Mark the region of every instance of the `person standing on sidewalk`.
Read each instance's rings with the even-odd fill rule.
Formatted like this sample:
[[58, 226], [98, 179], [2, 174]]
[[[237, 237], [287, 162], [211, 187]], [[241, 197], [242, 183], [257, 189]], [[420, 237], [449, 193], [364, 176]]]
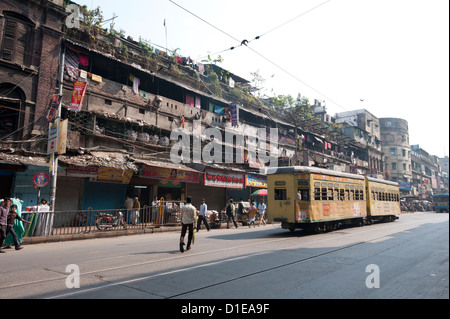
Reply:
[[0, 253], [5, 253], [5, 252], [2, 248], [5, 238], [6, 240], [7, 234], [7, 225], [8, 215], [12, 201], [8, 198], [5, 198], [3, 202], [0, 207]]
[[202, 198], [202, 203], [200, 206], [199, 215], [198, 213], [197, 229], [197, 233], [200, 229], [202, 221], [205, 225], [207, 229], [207, 231], [210, 231], [210, 226], [207, 220], [207, 205], [204, 198], [203, 200]]
[[180, 251], [184, 253], [184, 247], [185, 243], [184, 240], [187, 230], [189, 231], [188, 237], [188, 241], [186, 249], [189, 250], [191, 249], [191, 243], [193, 238], [194, 224], [197, 218], [197, 211], [195, 207], [191, 204], [192, 200], [191, 197], [187, 197], [185, 205], [181, 207], [181, 215], [182, 227], [180, 241]]

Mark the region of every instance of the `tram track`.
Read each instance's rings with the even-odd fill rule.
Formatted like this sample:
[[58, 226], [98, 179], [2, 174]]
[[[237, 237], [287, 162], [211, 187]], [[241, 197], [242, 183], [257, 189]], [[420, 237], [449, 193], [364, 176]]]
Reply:
[[[191, 266], [153, 274], [132, 279], [114, 282], [109, 282], [105, 281], [103, 285], [98, 286], [49, 297], [49, 299], [66, 298], [99, 290], [111, 288], [117, 286], [123, 286], [131, 289], [135, 289], [131, 284], [143, 281], [200, 269], [211, 267], [222, 264], [236, 262], [246, 259], [264, 255], [273, 252], [273, 250], [265, 251], [242, 255], [226, 259], [208, 262], [198, 265]], [[167, 299], [181, 298], [187, 295], [223, 285], [257, 276], [266, 273], [298, 264], [311, 261], [338, 252], [373, 242], [379, 241], [392, 235], [395, 231], [387, 234], [356, 243], [354, 243], [302, 258], [249, 273], [242, 274], [231, 278], [192, 289], [162, 298]], [[157, 260], [95, 270], [81, 274], [83, 276], [111, 272], [125, 268], [165, 262], [180, 259], [193, 258], [197, 258], [202, 255], [208, 255], [213, 253], [220, 254], [230, 250], [247, 249], [253, 246], [260, 246], [266, 243], [273, 244], [279, 242], [293, 241], [299, 238], [295, 238], [289, 237], [276, 240], [271, 239], [267, 241], [253, 243], [210, 251], [210, 250], [202, 252]], [[338, 238], [360, 235], [363, 232], [367, 232], [376, 231], [376, 228], [370, 229], [355, 229], [356, 230], [348, 233], [345, 232], [321, 234], [319, 239], [300, 243], [296, 242], [277, 250], [279, 252], [285, 250], [297, 249], [307, 246], [329, 241], [333, 242]], [[412, 221], [401, 225], [407, 227], [420, 223], [416, 221]], [[399, 226], [394, 224], [382, 228], [385, 230]], [[309, 238], [309, 236], [302, 236], [302, 238]], [[61, 277], [54, 280], [61, 280]]]

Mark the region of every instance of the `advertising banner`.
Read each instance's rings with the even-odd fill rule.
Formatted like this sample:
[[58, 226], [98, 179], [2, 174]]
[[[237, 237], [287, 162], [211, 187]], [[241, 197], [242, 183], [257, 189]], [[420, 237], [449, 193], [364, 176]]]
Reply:
[[204, 182], [205, 186], [218, 187], [233, 189], [244, 189], [245, 178], [245, 174], [243, 173], [228, 172], [224, 171], [215, 170], [207, 168], [205, 172]]
[[90, 178], [91, 183], [92, 182], [103, 182], [110, 183], [125, 184], [129, 184], [133, 175], [134, 172], [131, 170], [125, 170], [114, 168], [102, 167], [98, 167], [97, 177]]
[[246, 175], [246, 187], [266, 188], [267, 188], [267, 178], [266, 176], [262, 176], [250, 174]]
[[73, 111], [77, 112], [81, 110], [82, 105], [84, 98], [87, 86], [87, 82], [79, 81], [78, 81], [74, 83], [74, 85], [70, 106], [70, 110]]
[[188, 171], [177, 169], [158, 167], [149, 166], [145, 166], [145, 167], [141, 174], [141, 177], [148, 178], [167, 180], [175, 181], [180, 182], [195, 183], [199, 183], [200, 179], [200, 173], [198, 172]]

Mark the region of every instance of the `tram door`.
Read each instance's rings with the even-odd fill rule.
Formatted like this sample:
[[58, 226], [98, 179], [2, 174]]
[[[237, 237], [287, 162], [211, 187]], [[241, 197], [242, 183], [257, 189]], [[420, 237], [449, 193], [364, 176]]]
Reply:
[[310, 184], [309, 179], [305, 179], [305, 176], [299, 176], [297, 188], [297, 195], [295, 207], [296, 222], [301, 222], [310, 219], [309, 213], [310, 207], [309, 202], [310, 204]]

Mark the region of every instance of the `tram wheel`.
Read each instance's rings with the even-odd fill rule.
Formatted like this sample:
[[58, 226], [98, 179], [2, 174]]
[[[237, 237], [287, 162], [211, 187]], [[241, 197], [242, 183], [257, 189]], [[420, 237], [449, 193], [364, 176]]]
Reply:
[[325, 223], [316, 223], [313, 228], [314, 232], [320, 234], [325, 232], [326, 230], [326, 228]]

